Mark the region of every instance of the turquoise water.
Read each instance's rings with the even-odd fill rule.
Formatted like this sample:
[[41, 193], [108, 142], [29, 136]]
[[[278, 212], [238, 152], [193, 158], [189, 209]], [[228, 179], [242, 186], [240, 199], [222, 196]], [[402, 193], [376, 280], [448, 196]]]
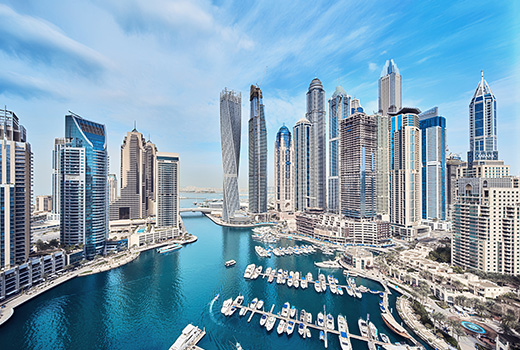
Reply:
[[[220, 314], [222, 300], [243, 294], [247, 303], [256, 297], [264, 299], [266, 310], [276, 303], [275, 312], [279, 311], [285, 301], [311, 312], [314, 318], [324, 307], [336, 317], [340, 313], [346, 315], [351, 332], [359, 334], [357, 319], [368, 314], [380, 331], [386, 333], [392, 341], [402, 341], [383, 322], [378, 310], [379, 296], [366, 293], [361, 300], [350, 297], [333, 295], [329, 291], [318, 295], [312, 287], [305, 290], [290, 288], [263, 280], [247, 281], [243, 278], [245, 267], [251, 263], [307, 273], [311, 271], [315, 279], [319, 270], [312, 263], [331, 258], [321, 255], [259, 258], [253, 249], [258, 243], [250, 239], [250, 229], [232, 229], [219, 227], [200, 214], [188, 214], [183, 216], [186, 229], [199, 237], [198, 241], [177, 251], [163, 255], [150, 251], [142, 253], [138, 259], [120, 268], [103, 273], [75, 279], [55, 288], [17, 308], [13, 317], [0, 328], [1, 349], [168, 349], [188, 322], [206, 328], [207, 334], [198, 345], [205, 349], [231, 349], [230, 342], [238, 340], [245, 349], [323, 349], [323, 343], [318, 340], [318, 332], [313, 330], [312, 338], [304, 340], [295, 332], [290, 337], [278, 335], [275, 330], [269, 333], [260, 325], [258, 313], [248, 324], [246, 317], [239, 317], [238, 312], [227, 318]], [[358, 278], [357, 282], [377, 291], [382, 288], [378, 283]], [[322, 270], [326, 274], [332, 273], [342, 284], [346, 281], [339, 270]], [[329, 349], [339, 348], [336, 336], [329, 335]], [[367, 349], [366, 343], [352, 340], [354, 349]], [[232, 268], [224, 268], [224, 262], [234, 258], [238, 263]], [[294, 245], [294, 240], [283, 240], [277, 245]], [[216, 303], [210, 303], [218, 292], [221, 296]], [[193, 200], [184, 200], [183, 206], [193, 205]], [[391, 303], [395, 303], [395, 296], [390, 296]]]

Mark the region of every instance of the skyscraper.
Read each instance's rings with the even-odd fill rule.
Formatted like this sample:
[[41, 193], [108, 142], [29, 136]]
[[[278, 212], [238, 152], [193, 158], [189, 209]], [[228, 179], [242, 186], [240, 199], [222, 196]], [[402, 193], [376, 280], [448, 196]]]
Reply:
[[156, 193], [157, 211], [157, 227], [170, 227], [179, 228], [179, 223], [178, 219], [179, 213], [179, 155], [175, 153], [158, 152], [156, 160], [157, 164], [157, 189]]
[[155, 214], [155, 171], [154, 167], [155, 163], [155, 158], [157, 150], [154, 144], [145, 140], [144, 136], [134, 128], [131, 132], [127, 132], [121, 147], [121, 172], [120, 176], [121, 182], [121, 192], [119, 198], [109, 206], [111, 220], [134, 219], [150, 217]]
[[377, 121], [376, 116], [369, 116], [363, 113], [358, 112], [340, 121], [340, 138], [341, 142], [340, 149], [340, 177], [341, 193], [340, 212], [347, 217], [357, 219], [374, 218], [376, 214], [377, 203], [376, 198], [376, 163], [377, 141]]
[[406, 239], [413, 239], [416, 234], [415, 226], [419, 224], [421, 220], [421, 192], [422, 188], [421, 183], [421, 136], [419, 126], [419, 116], [420, 110], [415, 108], [402, 108], [398, 113], [390, 116], [390, 168], [391, 188], [390, 219], [393, 232], [401, 236]]
[[312, 181], [311, 154], [312, 124], [305, 118], [301, 118], [296, 124], [294, 128], [294, 148], [295, 152], [294, 161], [295, 185], [295, 211], [304, 211], [312, 207], [313, 202], [315, 202], [312, 197], [312, 190], [313, 186]]
[[310, 158], [311, 176], [311, 189], [310, 198], [312, 207], [324, 209], [326, 208], [326, 146], [326, 132], [325, 92], [322, 84], [319, 79], [315, 78], [311, 81], [307, 94], [307, 109], [306, 118], [311, 124], [311, 146], [310, 150], [311, 154]]
[[75, 114], [65, 115], [65, 137], [68, 142], [62, 146], [60, 156], [61, 176], [60, 183], [61, 187], [60, 194], [61, 201], [60, 216], [60, 242], [65, 245], [83, 245], [84, 253], [87, 258], [92, 258], [98, 254], [104, 254], [105, 248], [105, 243], [108, 233], [108, 192], [107, 187], [108, 163], [105, 126], [85, 119]]
[[418, 115], [422, 138], [422, 150], [421, 154], [422, 168], [422, 219], [436, 219], [445, 220], [447, 207], [446, 202], [446, 119], [438, 114], [438, 107], [433, 108]]
[[249, 213], [263, 213], [267, 212], [267, 133], [265, 120], [264, 107], [262, 99], [262, 92], [258, 86], [251, 85], [250, 96], [249, 142]]
[[108, 177], [108, 192], [109, 204], [110, 204], [114, 203], [117, 199], [118, 198], [117, 179], [116, 174], [109, 174]]
[[52, 154], [52, 202], [53, 206], [51, 216], [52, 220], [60, 221], [60, 216], [61, 198], [60, 194], [61, 190], [61, 148], [70, 141], [65, 138], [55, 138], [54, 147]]
[[240, 204], [238, 184], [238, 177], [240, 153], [241, 123], [241, 94], [225, 89], [220, 93], [220, 119], [221, 141], [223, 176], [223, 210], [222, 217], [225, 222], [229, 222], [230, 219], [234, 217], [236, 211], [240, 209]]
[[392, 59], [386, 61], [379, 80], [379, 97], [378, 101], [379, 107], [379, 114], [386, 116], [390, 113], [396, 113], [402, 108], [402, 98], [401, 76], [397, 67], [397, 66]]
[[294, 152], [293, 143], [289, 129], [285, 125], [282, 126], [277, 134], [275, 144], [275, 207], [278, 212], [289, 212], [294, 211], [294, 193], [295, 189], [294, 182]]
[[329, 163], [328, 196], [328, 209], [330, 212], [337, 213], [339, 212], [339, 197], [340, 193], [339, 188], [339, 163], [340, 121], [348, 117], [351, 113], [351, 96], [349, 96], [341, 86], [337, 86], [336, 90], [329, 100]]
[[26, 261], [29, 255], [31, 233], [30, 218], [32, 198], [32, 157], [31, 146], [27, 141], [26, 129], [19, 124], [19, 120], [14, 112], [4, 109], [0, 111], [0, 162], [1, 177], [0, 188], [0, 269], [8, 268]]
[[469, 106], [469, 112], [470, 150], [468, 153], [468, 168], [471, 169], [474, 161], [481, 160], [498, 160], [496, 119], [496, 99], [483, 76], [483, 72], [481, 72], [481, 79], [477, 87]]

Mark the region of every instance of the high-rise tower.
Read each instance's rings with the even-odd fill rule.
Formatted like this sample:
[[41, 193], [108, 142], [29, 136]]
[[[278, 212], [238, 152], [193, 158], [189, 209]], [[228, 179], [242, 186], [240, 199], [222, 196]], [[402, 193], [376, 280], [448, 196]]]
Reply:
[[340, 195], [339, 182], [339, 163], [340, 122], [351, 114], [351, 96], [349, 96], [341, 86], [337, 86], [336, 90], [329, 100], [329, 167], [328, 190], [328, 211], [335, 213], [339, 213], [339, 199]]
[[179, 155], [176, 153], [158, 152], [156, 160], [157, 178], [156, 200], [157, 204], [157, 227], [168, 227], [179, 228]]
[[234, 217], [236, 211], [240, 209], [240, 205], [238, 183], [238, 177], [240, 153], [241, 123], [241, 94], [225, 89], [220, 93], [220, 121], [221, 141], [223, 176], [223, 210], [222, 217], [225, 222], [229, 222], [230, 219]]
[[250, 107], [249, 132], [249, 213], [263, 213], [267, 212], [267, 134], [264, 111], [264, 107], [262, 99], [262, 92], [258, 86], [251, 85], [250, 94]]
[[106, 130], [104, 125], [86, 120], [76, 114], [65, 115], [65, 137], [69, 143], [62, 146], [60, 155], [61, 177], [60, 242], [65, 245], [83, 245], [85, 256], [90, 259], [99, 254], [103, 254], [105, 250], [105, 243], [108, 233], [108, 188], [107, 184], [108, 168], [108, 161], [106, 139]]
[[363, 113], [355, 113], [345, 119], [341, 120], [340, 127], [341, 139], [340, 152], [341, 163], [340, 173], [341, 195], [340, 210], [343, 215], [350, 218], [357, 219], [374, 218], [376, 215], [376, 163], [377, 141], [377, 121], [376, 116], [369, 116]]
[[326, 207], [326, 132], [325, 92], [322, 83], [318, 78], [314, 78], [311, 82], [307, 94], [307, 109], [306, 118], [311, 124], [311, 155], [310, 159], [311, 175], [311, 194], [310, 192], [311, 207], [325, 209]]
[[474, 161], [481, 160], [498, 160], [496, 119], [496, 99], [483, 76], [483, 72], [481, 72], [481, 79], [477, 87], [469, 106], [470, 142], [470, 149], [468, 153], [468, 168], [471, 169]]
[[295, 211], [304, 211], [312, 207], [315, 201], [312, 195], [313, 184], [312, 181], [311, 154], [312, 124], [307, 119], [303, 118], [295, 124], [293, 135], [294, 135], [294, 146], [295, 154], [294, 161], [295, 183]]
[[0, 168], [1, 172], [0, 193], [0, 269], [8, 268], [26, 261], [29, 255], [31, 232], [30, 219], [32, 196], [32, 156], [31, 147], [28, 142], [25, 128], [19, 124], [19, 120], [14, 112], [2, 109], [0, 113]]
[[294, 152], [293, 143], [289, 129], [285, 125], [282, 126], [277, 134], [275, 144], [275, 206], [277, 211], [282, 212], [289, 212], [294, 211]]
[[422, 165], [422, 219], [436, 219], [445, 220], [447, 208], [446, 201], [446, 119], [438, 114], [438, 107], [433, 108], [418, 115], [422, 138], [422, 153], [421, 157]]
[[52, 211], [51, 216], [52, 220], [60, 221], [60, 214], [61, 198], [60, 194], [61, 188], [60, 181], [61, 183], [61, 148], [69, 142], [66, 138], [55, 138], [54, 147], [52, 154]]
[[392, 59], [386, 61], [379, 80], [379, 114], [386, 116], [390, 113], [396, 113], [402, 108], [402, 97], [401, 76], [397, 67], [397, 66]]
[[155, 145], [149, 141], [146, 141], [143, 135], [134, 128], [131, 132], [127, 132], [121, 147], [121, 192], [119, 198], [110, 205], [110, 220], [135, 219], [148, 217], [155, 214], [155, 169], [154, 171], [156, 149]]

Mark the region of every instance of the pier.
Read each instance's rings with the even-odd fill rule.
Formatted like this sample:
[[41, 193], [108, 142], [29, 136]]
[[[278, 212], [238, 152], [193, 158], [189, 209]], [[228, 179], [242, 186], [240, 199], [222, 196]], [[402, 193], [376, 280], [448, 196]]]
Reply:
[[[321, 327], [316, 324], [318, 323], [307, 323], [306, 320], [302, 321], [296, 318], [297, 314], [296, 312], [295, 318], [291, 318], [289, 313], [287, 317], [283, 317], [279, 314], [273, 312], [275, 304], [273, 304], [270, 311], [260, 310], [255, 308], [253, 309], [246, 305], [240, 305], [233, 303], [233, 305], [238, 309], [246, 309], [246, 316], [247, 312], [251, 312], [247, 322], [250, 322], [255, 314], [256, 313], [261, 314], [259, 315], [266, 314], [268, 318], [271, 316], [275, 317], [277, 321], [282, 320], [287, 321], [285, 322], [292, 321], [295, 323], [295, 332], [297, 333], [296, 325], [302, 322], [305, 327], [314, 329], [318, 331], [323, 331], [325, 335], [325, 340], [328, 332], [339, 337], [340, 331], [336, 329], [333, 330], [326, 327], [326, 321]], [[346, 332], [348, 337], [354, 339], [367, 342], [371, 342], [377, 345], [382, 346], [388, 344], [378, 340], [373, 340], [363, 336], [355, 334], [350, 333], [347, 322], [347, 327]], [[275, 331], [276, 327], [275, 326], [272, 331]], [[326, 317], [326, 314], [323, 316]], [[337, 316], [335, 319], [337, 320]]]

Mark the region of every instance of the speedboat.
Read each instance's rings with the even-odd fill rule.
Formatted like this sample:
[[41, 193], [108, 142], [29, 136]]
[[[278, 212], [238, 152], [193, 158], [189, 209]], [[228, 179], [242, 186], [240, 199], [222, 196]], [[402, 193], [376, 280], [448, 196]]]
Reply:
[[324, 325], [324, 321], [323, 314], [320, 312], [319, 311], [317, 318], [317, 322], [319, 327], [323, 327]]
[[250, 279], [255, 269], [255, 264], [249, 264], [246, 269], [244, 274], [244, 278], [249, 279]]
[[277, 329], [277, 332], [280, 336], [285, 330], [285, 322], [286, 324], [285, 320], [281, 319], [279, 322]]
[[251, 278], [253, 279], [257, 279], [262, 271], [263, 267], [262, 266], [258, 266], [255, 270]]
[[221, 294], [217, 294], [214, 298], [213, 301], [219, 300], [218, 299], [220, 295]]
[[226, 314], [230, 308], [233, 302], [233, 300], [231, 297], [223, 302], [223, 305], [221, 309], [221, 313], [225, 315], [227, 315]]
[[354, 293], [356, 297], [361, 299], [362, 297], [362, 295], [358, 288], [357, 287], [354, 289]]
[[303, 308], [300, 312], [299, 320], [302, 322], [305, 322], [306, 318], [306, 312]]
[[270, 316], [267, 320], [265, 325], [268, 332], [272, 330], [276, 322], [276, 318], [274, 316]]
[[225, 264], [226, 267], [230, 267], [236, 264], [236, 261], [234, 260], [228, 260], [230, 261], [226, 261]]
[[293, 305], [290, 310], [290, 317], [293, 318], [294, 318], [294, 317], [296, 313], [296, 309], [294, 305]]
[[248, 310], [247, 309], [243, 307], [244, 308], [241, 308], [239, 312], [239, 316], [244, 316], [247, 312]]
[[244, 300], [244, 296], [240, 295], [234, 300], [234, 304], [238, 305], [242, 305], [242, 304]]
[[286, 331], [288, 335], [291, 335], [293, 333], [295, 324], [294, 321], [290, 320], [289, 320], [287, 324], [287, 329]]
[[303, 324], [303, 323], [300, 322], [298, 326], [298, 332], [300, 336], [303, 336], [305, 332], [305, 328]]
[[300, 283], [299, 273], [297, 271], [294, 275], [293, 287], [298, 288]]
[[267, 319], [267, 315], [265, 314], [264, 313], [261, 317], [260, 322], [260, 326], [264, 326], [266, 323]]
[[226, 316], [230, 316], [234, 314], [236, 312], [237, 308], [235, 305], [232, 305], [228, 310], [226, 313]]
[[315, 281], [314, 286], [316, 292], [320, 293], [322, 291], [321, 288], [320, 283], [319, 281]]
[[327, 314], [326, 324], [326, 328], [332, 330], [334, 330], [334, 319], [331, 314]]
[[323, 341], [325, 340], [325, 336], [323, 330], [320, 330], [320, 332], [319, 339]]
[[362, 336], [367, 338], [369, 337], [368, 330], [368, 326], [365, 320], [361, 318], [358, 321], [358, 325], [361, 335]]
[[389, 338], [386, 334], [382, 333], [379, 334], [379, 335], [381, 339], [384, 343], [391, 343]]
[[264, 305], [264, 301], [263, 300], [259, 300], [256, 306], [257, 309], [260, 310], [261, 310]]
[[330, 286], [329, 286], [332, 293], [335, 294], [337, 293], [337, 288], [335, 284], [330, 284]]
[[306, 312], [306, 322], [309, 324], [313, 323], [312, 322], [312, 314], [310, 312]]
[[302, 289], [306, 289], [308, 287], [308, 283], [307, 279], [303, 278], [302, 278], [300, 282], [300, 286]]
[[285, 303], [284, 303], [282, 307], [281, 316], [285, 318], [286, 317], [289, 315], [290, 304], [287, 302]]
[[254, 298], [250, 304], [249, 306], [251, 309], [255, 309], [256, 305], [258, 302], [258, 298]]
[[306, 335], [305, 333], [306, 337], [307, 338], [311, 338], [311, 334], [310, 329], [306, 327]]
[[307, 281], [310, 282], [313, 280], [313, 277], [311, 272], [308, 272], [306, 276]]
[[339, 295], [343, 295], [344, 294], [343, 290], [341, 286], [337, 286], [337, 291]]
[[368, 324], [369, 330], [370, 338], [374, 340], [378, 340], [378, 331], [375, 325], [370, 321]]
[[287, 286], [290, 287], [292, 287], [293, 283], [293, 275], [291, 274], [288, 278], [287, 282]]
[[341, 332], [347, 332], [347, 325], [346, 320], [343, 315], [338, 315], [337, 318], [338, 326], [338, 330]]
[[344, 331], [340, 331], [339, 338], [339, 342], [342, 350], [351, 350], [352, 348], [350, 341], [346, 332]]
[[349, 296], [353, 297], [354, 295], [352, 288], [348, 285], [346, 287], [347, 292]]

